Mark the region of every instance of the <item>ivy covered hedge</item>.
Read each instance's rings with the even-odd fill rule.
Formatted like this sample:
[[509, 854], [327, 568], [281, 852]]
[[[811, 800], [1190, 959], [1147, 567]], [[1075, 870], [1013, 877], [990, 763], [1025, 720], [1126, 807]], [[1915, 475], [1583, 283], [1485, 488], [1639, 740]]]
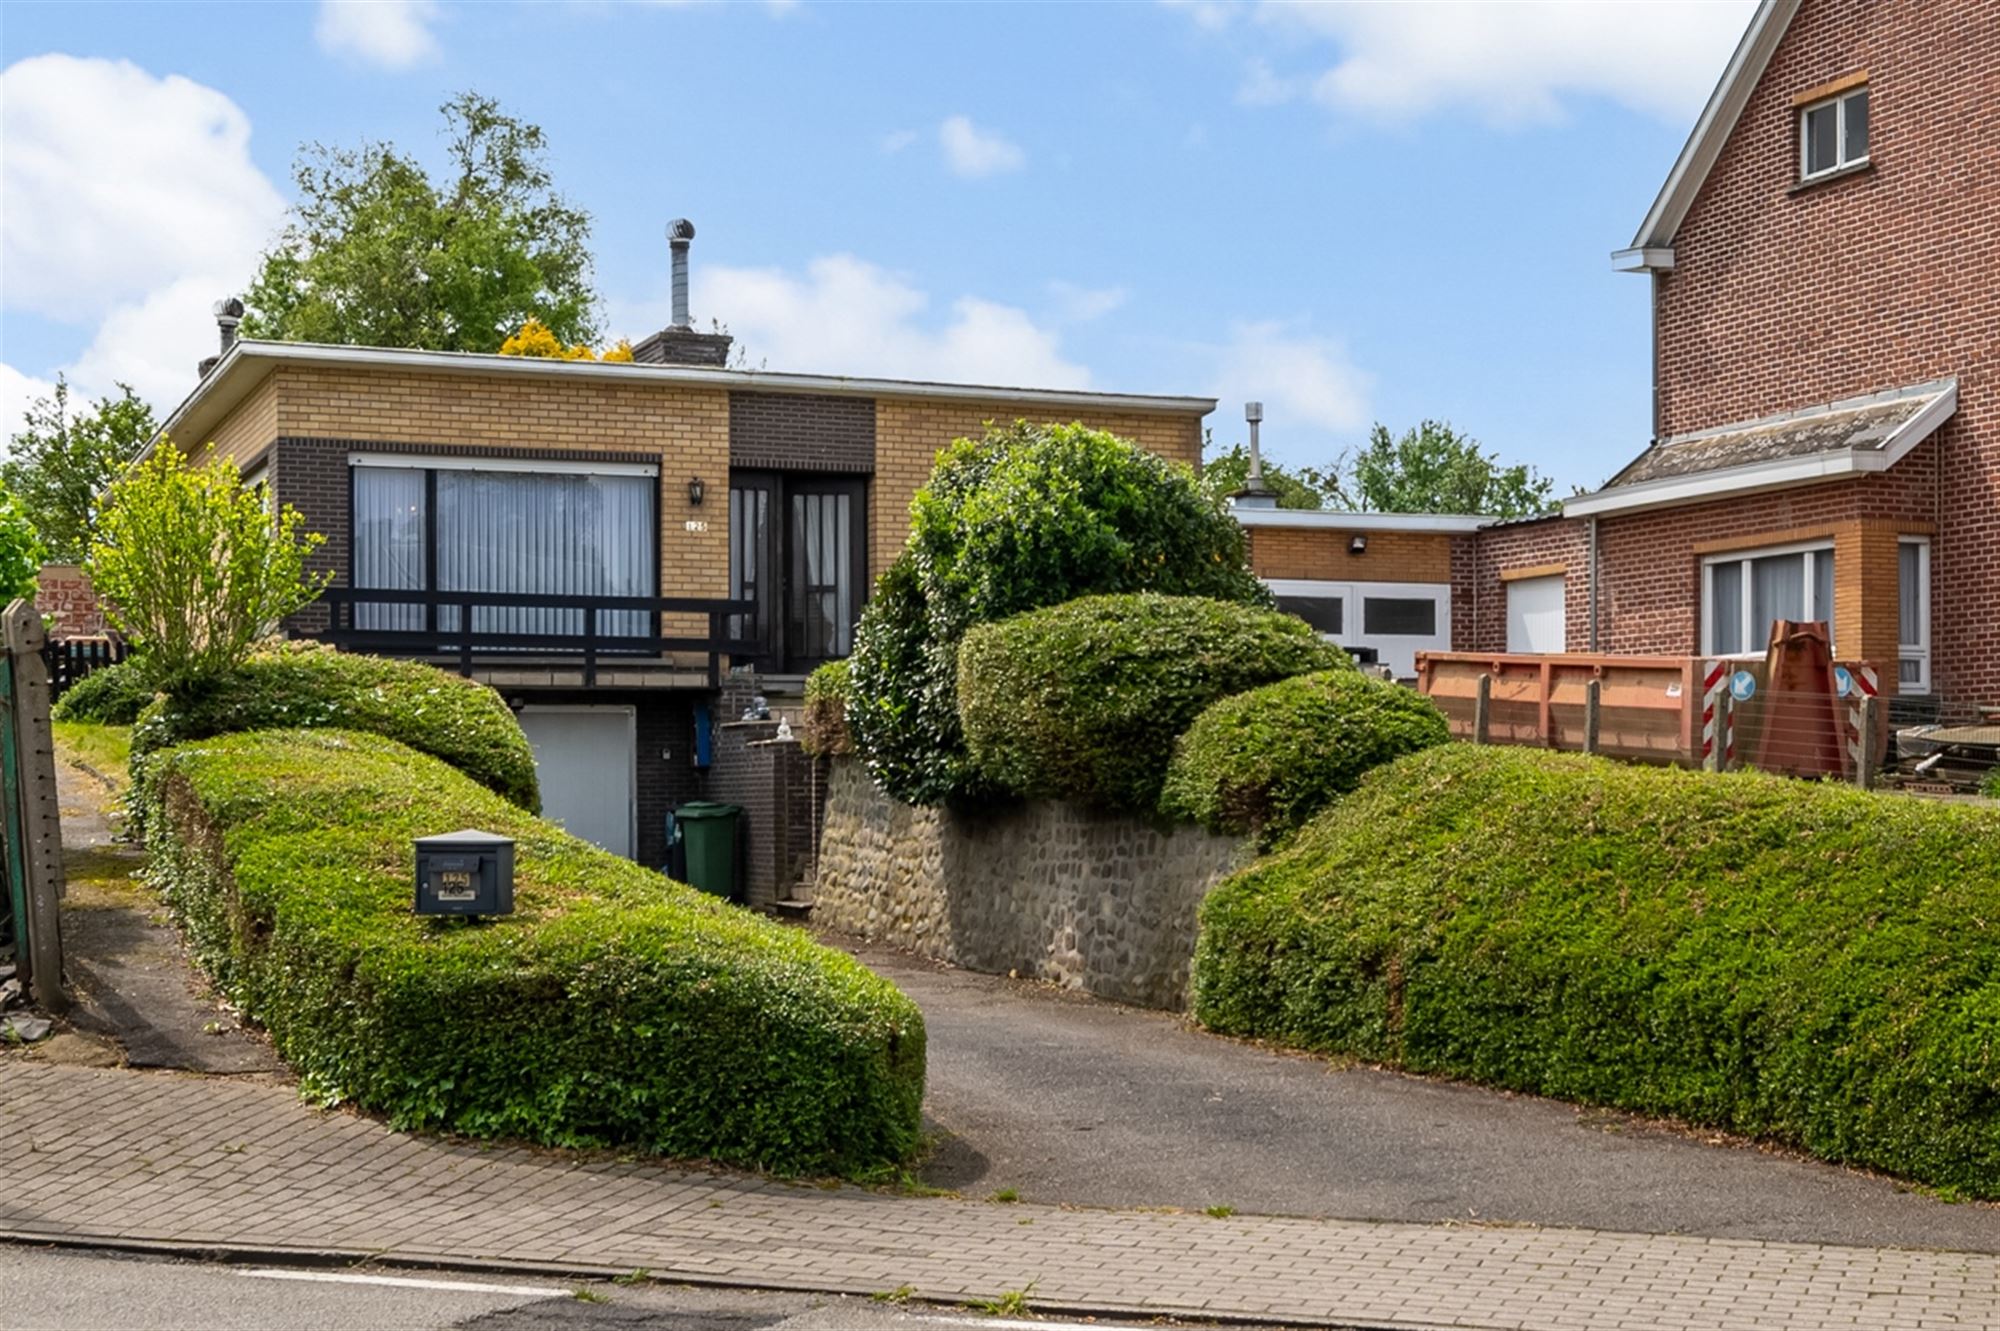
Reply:
[[1980, 1197], [2000, 1198], [2000, 813], [1753, 774], [1695, 774], [1522, 749], [1443, 745], [1381, 767], [1286, 849], [1227, 880], [1205, 901], [1195, 973], [1195, 1012], [1212, 1029], [1528, 1091], [1680, 1119], [1793, 1144], [1829, 1160], [1872, 1166]]
[[1068, 799], [1107, 810], [1152, 812], [1178, 736], [1212, 702], [1249, 688], [1309, 671], [1354, 670], [1344, 650], [1326, 643], [1303, 620], [1280, 612], [1212, 599], [1143, 593], [1082, 598], [975, 628], [964, 637], [958, 671], [958, 708], [972, 764], [989, 785], [1015, 795]]
[[1298, 676], [1224, 698], [1205, 710], [1179, 739], [1160, 798], [1162, 815], [1194, 821], [1222, 834], [1255, 834], [1267, 845], [1277, 843], [1356, 785], [1368, 770], [1405, 754], [1448, 741], [1446, 718], [1427, 697], [1415, 691], [1347, 668]]
[[804, 689], [804, 706], [801, 745], [812, 756], [830, 756], [851, 754], [854, 748], [846, 720], [846, 711], [851, 692], [851, 674], [848, 660], [841, 659], [822, 664], [807, 677]]
[[540, 807], [533, 751], [504, 700], [492, 688], [422, 663], [345, 653], [312, 643], [277, 643], [260, 650], [247, 663], [190, 696], [160, 698], [141, 713], [132, 738], [135, 765], [155, 751], [183, 742], [231, 733], [280, 728], [334, 727], [383, 735], [440, 759], [531, 813]]
[[[398, 1127], [524, 1138], [557, 1145], [615, 1145], [791, 1172], [854, 1172], [907, 1158], [918, 1145], [926, 1040], [920, 1011], [889, 983], [802, 933], [722, 903], [569, 836], [433, 759], [382, 737], [328, 729], [232, 735], [165, 751], [144, 768], [150, 867], [206, 971], [267, 1030], [311, 1097], [386, 1112]], [[516, 839], [516, 914], [488, 921], [420, 919], [412, 914], [412, 837], [473, 826]]]
[[975, 625], [1091, 594], [1152, 591], [1268, 606], [1270, 596], [1247, 568], [1242, 527], [1201, 493], [1192, 470], [1107, 433], [1081, 426], [1015, 424], [974, 440], [959, 440], [940, 455], [928, 483], [912, 501], [912, 531], [902, 555], [879, 581], [857, 627], [847, 720], [856, 750], [879, 785], [905, 802], [929, 805], [989, 793], [966, 749], [957, 706], [958, 647], [963, 635]]

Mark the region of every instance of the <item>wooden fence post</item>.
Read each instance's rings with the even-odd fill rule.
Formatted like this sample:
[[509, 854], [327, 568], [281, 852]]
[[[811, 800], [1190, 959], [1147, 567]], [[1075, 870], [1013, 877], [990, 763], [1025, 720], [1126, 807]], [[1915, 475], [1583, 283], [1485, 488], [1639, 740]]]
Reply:
[[8, 818], [9, 831], [19, 827], [19, 840], [8, 848], [23, 872], [26, 917], [15, 922], [17, 940], [25, 935], [26, 949], [16, 949], [35, 1001], [45, 1012], [60, 1013], [69, 1006], [62, 982], [60, 902], [64, 886], [59, 805], [50, 715], [49, 673], [41, 651], [47, 641], [40, 614], [29, 600], [15, 600], [4, 612], [4, 637], [12, 683], [9, 716], [13, 783], [9, 795], [18, 795], [18, 819]]
[[1492, 678], [1491, 673], [1482, 673], [1477, 679], [1472, 739], [1474, 743], [1483, 745], [1489, 743], [1490, 705]]
[[1875, 722], [1878, 699], [1871, 695], [1864, 695], [1859, 701], [1859, 742], [1854, 771], [1854, 783], [1860, 788], [1866, 790], [1872, 788], [1874, 772]]
[[1593, 677], [1586, 684], [1584, 736], [1583, 747], [1585, 754], [1599, 753], [1600, 719], [1601, 715], [1600, 704], [1601, 680]]

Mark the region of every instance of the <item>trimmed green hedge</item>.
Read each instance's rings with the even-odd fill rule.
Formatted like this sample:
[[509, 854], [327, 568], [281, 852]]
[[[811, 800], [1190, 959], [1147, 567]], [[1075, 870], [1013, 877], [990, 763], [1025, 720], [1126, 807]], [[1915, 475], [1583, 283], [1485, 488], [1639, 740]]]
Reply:
[[1216, 1030], [1703, 1124], [1793, 1144], [1830, 1160], [1873, 1166], [1980, 1197], [2000, 1197], [2000, 813], [1754, 774], [1717, 775], [1621, 765], [1576, 755], [1450, 744], [1381, 767], [1285, 850], [1224, 881], [1205, 901], [1195, 972], [1195, 1013]]
[[1306, 623], [1288, 614], [1217, 600], [1144, 593], [1083, 598], [972, 629], [961, 644], [958, 675], [959, 713], [972, 761], [987, 783], [1020, 796], [1070, 799], [1104, 809], [1150, 812], [1155, 808], [1177, 736], [1212, 702], [1242, 690], [1305, 672], [1353, 668], [1344, 650], [1323, 642]]
[[1161, 796], [1160, 812], [1167, 817], [1189, 819], [1224, 834], [1257, 834], [1267, 845], [1276, 843], [1357, 785], [1366, 771], [1405, 754], [1448, 741], [1446, 719], [1429, 699], [1411, 689], [1347, 669], [1299, 676], [1225, 698], [1206, 709], [1180, 738]]
[[848, 660], [842, 659], [825, 663], [814, 670], [807, 678], [804, 690], [804, 708], [801, 745], [812, 756], [846, 755], [854, 750], [846, 719], [846, 710], [851, 694], [851, 677]]
[[163, 697], [144, 711], [132, 735], [135, 765], [155, 751], [184, 742], [222, 734], [278, 728], [333, 727], [384, 735], [443, 760], [531, 813], [540, 807], [533, 751], [504, 700], [489, 687], [422, 663], [338, 652], [318, 644], [288, 643], [266, 648], [226, 678], [193, 698]]
[[880, 579], [857, 626], [848, 725], [858, 754], [882, 789], [913, 805], [976, 801], [989, 793], [967, 751], [956, 705], [959, 640], [971, 626], [1088, 594], [1151, 591], [1269, 606], [1272, 598], [1248, 568], [1241, 525], [1203, 495], [1192, 471], [1108, 433], [1078, 425], [1016, 424], [945, 449], [911, 506], [911, 532], [902, 555]]
[[[559, 1145], [626, 1145], [681, 1158], [708, 1158], [784, 1172], [858, 1171], [907, 1158], [919, 1143], [926, 1037], [919, 1009], [886, 981], [803, 933], [715, 900], [567, 835], [431, 758], [378, 736], [318, 729], [232, 735], [165, 751], [144, 769], [150, 868], [208, 973], [267, 1030], [311, 1097], [385, 1112], [398, 1127], [524, 1138]], [[414, 917], [412, 837], [473, 826], [517, 839], [515, 915], [479, 922]]]
[[157, 696], [154, 689], [144, 680], [138, 662], [129, 660], [96, 669], [68, 688], [51, 708], [51, 719], [60, 722], [81, 722], [127, 726], [132, 725]]

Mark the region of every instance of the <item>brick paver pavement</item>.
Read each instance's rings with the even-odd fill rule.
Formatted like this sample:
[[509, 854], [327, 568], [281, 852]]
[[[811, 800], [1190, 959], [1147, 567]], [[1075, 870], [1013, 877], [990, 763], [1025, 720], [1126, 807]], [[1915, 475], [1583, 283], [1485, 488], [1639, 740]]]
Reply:
[[920, 1297], [954, 1301], [1031, 1288], [1035, 1304], [1110, 1312], [1254, 1317], [1382, 1327], [1599, 1328], [2000, 1327], [2000, 1256], [1535, 1229], [1413, 1225], [1047, 1208], [803, 1186], [679, 1167], [401, 1136], [362, 1116], [312, 1110], [282, 1084], [53, 1066], [6, 1057], [0, 1060], [0, 1225], [9, 1237], [122, 1240], [184, 1246], [620, 1272], [636, 1269], [693, 1281], [865, 1294], [910, 1285]]

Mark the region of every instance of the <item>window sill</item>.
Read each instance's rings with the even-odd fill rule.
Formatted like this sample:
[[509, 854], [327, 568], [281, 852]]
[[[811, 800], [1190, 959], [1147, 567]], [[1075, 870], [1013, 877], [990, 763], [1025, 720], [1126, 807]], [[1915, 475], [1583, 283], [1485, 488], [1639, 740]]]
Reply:
[[1787, 194], [1796, 195], [1835, 182], [1870, 173], [1875, 169], [1872, 159], [1864, 160], [1802, 180], [1789, 190]]

